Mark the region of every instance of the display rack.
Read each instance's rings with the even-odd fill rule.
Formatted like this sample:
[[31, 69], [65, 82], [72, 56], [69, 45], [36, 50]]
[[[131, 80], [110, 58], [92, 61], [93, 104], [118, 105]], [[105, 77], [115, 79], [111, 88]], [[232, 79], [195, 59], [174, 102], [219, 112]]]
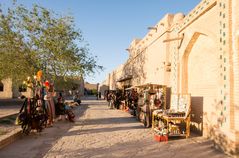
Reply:
[[[171, 99], [171, 106], [169, 110], [155, 111], [152, 116], [153, 122], [153, 126], [152, 126], [157, 133], [162, 134], [166, 134], [169, 136], [186, 136], [187, 139], [190, 135], [190, 122], [191, 102], [191, 98], [190, 94], [172, 94]], [[172, 105], [175, 104], [177, 105]]]
[[155, 84], [147, 83], [149, 84], [139, 85], [141, 86], [136, 86], [138, 89], [140, 93], [138, 103], [138, 119], [142, 122], [143, 122], [146, 127], [150, 127], [153, 123], [152, 116], [153, 111], [161, 109], [166, 109], [166, 93], [167, 87], [164, 85]]

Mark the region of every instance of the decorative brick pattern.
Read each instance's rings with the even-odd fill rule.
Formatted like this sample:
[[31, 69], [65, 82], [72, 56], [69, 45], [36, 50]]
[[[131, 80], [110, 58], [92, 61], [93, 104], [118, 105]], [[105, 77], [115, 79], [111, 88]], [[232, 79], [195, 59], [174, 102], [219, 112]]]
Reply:
[[[138, 83], [143, 84], [148, 82], [152, 82], [160, 84], [164, 84], [171, 88], [172, 93], [191, 93], [192, 99], [192, 127], [202, 131], [204, 136], [212, 137], [215, 141], [221, 136], [225, 136], [225, 144], [219, 144], [222, 148], [226, 150], [230, 148], [234, 153], [238, 149], [239, 139], [237, 138], [239, 129], [239, 37], [239, 14], [238, 10], [239, 0], [202, 0], [190, 13], [183, 18], [182, 14], [171, 15], [167, 15], [155, 26], [156, 30], [152, 30], [141, 40], [136, 45], [133, 41], [129, 47], [135, 50], [141, 50], [136, 53], [133, 50], [131, 57], [125, 65], [136, 67], [133, 69], [143, 72], [134, 79]], [[170, 71], [166, 71], [165, 66], [167, 62], [171, 63]]]

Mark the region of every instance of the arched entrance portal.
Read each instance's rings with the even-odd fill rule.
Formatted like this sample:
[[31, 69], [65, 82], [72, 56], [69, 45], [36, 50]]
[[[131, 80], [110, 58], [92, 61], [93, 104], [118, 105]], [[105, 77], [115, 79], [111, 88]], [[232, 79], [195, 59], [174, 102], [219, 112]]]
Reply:
[[203, 125], [216, 124], [217, 116], [218, 93], [220, 89], [220, 60], [215, 41], [205, 35], [199, 33], [195, 33], [192, 37], [187, 47], [182, 59], [182, 69], [181, 88], [182, 86], [181, 92], [186, 93], [190, 93], [192, 97], [192, 126], [194, 129], [202, 134], [203, 131], [207, 133], [203, 128]]

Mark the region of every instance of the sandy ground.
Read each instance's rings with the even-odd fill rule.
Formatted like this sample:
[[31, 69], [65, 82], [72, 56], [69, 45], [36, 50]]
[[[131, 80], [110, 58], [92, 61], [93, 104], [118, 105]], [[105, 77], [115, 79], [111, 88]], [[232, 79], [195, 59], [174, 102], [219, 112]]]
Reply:
[[53, 127], [45, 129], [41, 134], [33, 132], [28, 136], [24, 136], [19, 140], [8, 146], [0, 150], [0, 158], [36, 158], [40, 157], [51, 158], [59, 158], [63, 157], [78, 158], [82, 158], [95, 157], [93, 158], [121, 157], [125, 158], [132, 157], [144, 157], [151, 158], [155, 157], [170, 158], [195, 158], [199, 157], [222, 158], [228, 157], [214, 148], [212, 142], [199, 137], [194, 137], [187, 139], [172, 139], [167, 142], [154, 142], [152, 130], [149, 128], [144, 128], [142, 124], [136, 121], [136, 119], [129, 114], [122, 111], [109, 109], [105, 101], [85, 100], [81, 105], [74, 110], [77, 117], [75, 123], [70, 123], [66, 121], [60, 121], [55, 123]]

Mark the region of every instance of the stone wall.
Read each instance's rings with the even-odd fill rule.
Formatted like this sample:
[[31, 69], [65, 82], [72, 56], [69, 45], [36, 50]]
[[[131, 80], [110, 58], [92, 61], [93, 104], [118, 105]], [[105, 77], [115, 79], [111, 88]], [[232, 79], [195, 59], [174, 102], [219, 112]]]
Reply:
[[130, 70], [133, 75], [133, 85], [152, 83], [163, 84], [171, 87], [172, 93], [190, 93], [192, 97], [192, 122], [191, 126], [193, 130], [198, 132], [204, 136], [212, 138], [221, 148], [227, 152], [234, 153], [238, 152], [239, 140], [239, 46], [239, 13], [238, 9], [239, 5], [239, 0], [202, 0], [189, 14], [184, 17], [181, 13], [174, 15], [168, 14], [153, 27], [150, 30], [143, 39], [132, 42], [129, 48], [130, 57], [125, 64], [126, 69], [121, 70], [124, 71]]
[[4, 87], [2, 92], [0, 92], [0, 99], [5, 99], [12, 98], [13, 97], [12, 88], [12, 81], [9, 79], [5, 79], [1, 81], [3, 83]]
[[[179, 74], [177, 81], [177, 84], [172, 84], [178, 86], [175, 93], [179, 92], [182, 93], [190, 93], [192, 102], [192, 121], [193, 127], [197, 129], [201, 134], [204, 127], [203, 135], [207, 136], [209, 131], [207, 131], [209, 126], [210, 128], [215, 125], [218, 125], [217, 119], [221, 114], [220, 99], [220, 89], [222, 85], [222, 80], [220, 76], [220, 67], [221, 61], [219, 56], [218, 39], [219, 39], [217, 35], [219, 28], [219, 21], [214, 17], [218, 16], [218, 10], [215, 2], [211, 1], [210, 3], [204, 3], [200, 4], [185, 17], [183, 23], [176, 29], [177, 33], [183, 35], [182, 43], [178, 47], [178, 51], [179, 55], [178, 60], [173, 61], [179, 63], [178, 71], [173, 72]], [[175, 82], [176, 80], [172, 81]]]

